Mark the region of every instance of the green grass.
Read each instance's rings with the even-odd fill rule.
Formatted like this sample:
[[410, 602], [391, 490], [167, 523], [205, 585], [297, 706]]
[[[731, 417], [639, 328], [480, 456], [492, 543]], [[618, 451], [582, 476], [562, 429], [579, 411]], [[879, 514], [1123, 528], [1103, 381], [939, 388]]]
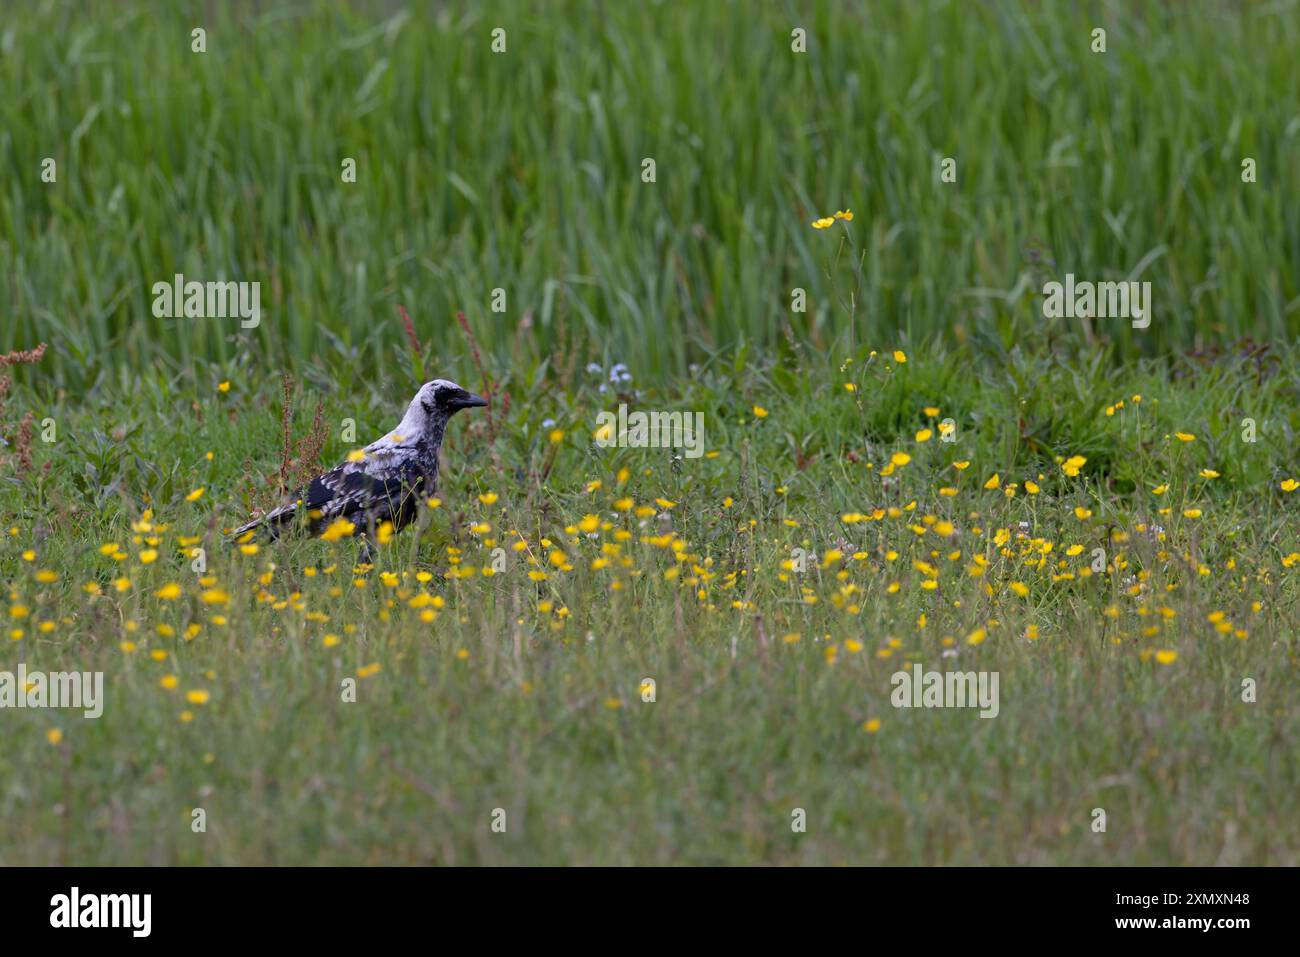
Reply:
[[[278, 383], [145, 380], [128, 401], [116, 389], [31, 410], [60, 422], [60, 440], [35, 446], [35, 473], [3, 487], [13, 526], [0, 545], [0, 571], [24, 615], [7, 623], [6, 668], [104, 670], [108, 703], [94, 722], [67, 711], [9, 711], [1, 744], [0, 863], [176, 863], [1297, 863], [1296, 629], [1300, 614], [1294, 494], [1279, 487], [1295, 466], [1277, 439], [1300, 426], [1294, 369], [1261, 377], [1252, 362], [1220, 361], [1174, 377], [1153, 363], [1110, 372], [1054, 363], [984, 374], [959, 355], [888, 360], [858, 356], [710, 368], [676, 391], [643, 395], [639, 407], [704, 410], [709, 457], [673, 462], [668, 451], [597, 448], [590, 438], [596, 411], [613, 406], [593, 375], [512, 386], [512, 407], [491, 443], [483, 413], [462, 414], [450, 430], [442, 506], [384, 547], [376, 568], [357, 574], [352, 544], [288, 543], [243, 555], [220, 546], [220, 532], [246, 516], [244, 460], [255, 486], [278, 469]], [[890, 675], [912, 665], [1000, 673], [1000, 715], [893, 709]], [[359, 442], [392, 426], [407, 390], [377, 383], [374, 391], [327, 396], [325, 461], [342, 459], [341, 422], [355, 417]], [[916, 441], [915, 431], [951, 416], [959, 441]], [[341, 701], [341, 682], [374, 663], [353, 704]], [[802, 576], [782, 567], [800, 546], [819, 557]], [[1260, 442], [1240, 442], [1239, 413], [1258, 419]], [[194, 544], [207, 549], [207, 583], [189, 567]], [[314, 396], [300, 395], [294, 433], [304, 432]], [[495, 545], [507, 547], [505, 570], [485, 578]], [[938, 588], [927, 591], [915, 561], [934, 565]], [[887, 478], [877, 474], [904, 449], [912, 460]], [[1085, 577], [1096, 548], [1106, 549], [1106, 571]], [[190, 832], [192, 808], [207, 811], [207, 833]], [[1107, 810], [1107, 833], [1089, 830], [1095, 807]], [[808, 812], [807, 833], [791, 832], [792, 809]], [[147, 501], [158, 527], [133, 532]], [[490, 831], [494, 808], [506, 809], [507, 834]], [[1088, 457], [1074, 478], [1054, 458]], [[643, 518], [618, 508], [623, 497], [651, 509]], [[1242, 679], [1256, 681], [1258, 701], [1242, 703]], [[224, 589], [228, 603], [204, 604], [205, 588]], [[653, 704], [638, 695], [645, 677], [658, 684]], [[594, 537], [576, 527], [584, 515], [598, 516]], [[207, 704], [186, 704], [188, 690], [209, 691]], [[157, 560], [138, 559], [157, 535]]]
[[[42, 2], [0, 27], [0, 353], [50, 344], [42, 362], [9, 367], [0, 394], [0, 669], [103, 671], [105, 711], [0, 710], [0, 864], [477, 863], [1298, 864], [1300, 550], [1295, 436], [1300, 430], [1300, 221], [1296, 151], [1300, 4], [900, 3], [215, 4]], [[459, 415], [449, 432], [440, 505], [358, 570], [354, 543], [288, 542], [247, 553], [223, 545], [223, 532], [274, 501], [284, 433], [303, 440], [320, 403], [325, 467], [390, 429], [420, 382], [438, 375], [494, 391], [493, 408]], [[1154, 284], [1154, 322], [1044, 320], [1039, 290], [1069, 272], [1093, 282], [1139, 275]], [[707, 457], [595, 445], [596, 416], [622, 400], [639, 409], [704, 413]], [[151, 286], [174, 275], [261, 282], [263, 322], [154, 319]], [[1000, 714], [893, 708], [891, 675], [912, 665], [999, 673]], [[625, 395], [603, 390], [591, 364], [630, 366]], [[815, 231], [811, 219], [848, 207], [854, 219]], [[395, 314], [408, 308], [422, 346], [412, 349]], [[957, 158], [956, 184], [935, 181], [942, 156]], [[791, 28], [809, 30], [809, 53], [790, 52]], [[203, 25], [209, 52], [190, 53], [190, 30]], [[1108, 30], [1106, 54], [1089, 51], [1094, 26]], [[1258, 161], [1258, 183], [1241, 183], [1242, 158]], [[357, 159], [358, 182], [340, 182], [343, 158]], [[41, 182], [42, 158], [57, 159], [58, 182]], [[281, 370], [299, 382], [283, 411]], [[490, 52], [496, 26], [507, 29], [507, 53]]]
[[[1300, 191], [1293, 51], [1300, 45], [1298, 4], [947, 3], [355, 4], [210, 5], [163, 3], [41, 3], [0, 33], [0, 299], [5, 316], [0, 348], [53, 343], [45, 374], [70, 389], [86, 389], [106, 364], [164, 362], [180, 370], [199, 359], [297, 364], [312, 354], [375, 371], [402, 342], [393, 304], [404, 302], [436, 348], [456, 344], [453, 311], [465, 309], [485, 347], [512, 363], [575, 352], [628, 362], [658, 380], [741, 341], [769, 349], [792, 338], [823, 347], [850, 333], [854, 342], [926, 343], [939, 333], [981, 350], [1044, 337], [1071, 349], [1109, 340], [1118, 359], [1240, 339], [1287, 340], [1300, 334], [1300, 211], [1284, 199]], [[1156, 320], [1144, 334], [1117, 323], [1044, 322], [1037, 293], [1048, 275], [1112, 280], [1140, 272], [1155, 284]], [[175, 274], [262, 282], [265, 321], [250, 334], [227, 320], [155, 320], [150, 288]], [[845, 206], [855, 209], [851, 251], [808, 221]], [[853, 322], [835, 299], [861, 265]], [[957, 159], [957, 184], [935, 182], [940, 157]], [[809, 31], [808, 53], [791, 53], [792, 27]], [[190, 52], [190, 29], [207, 28], [207, 53]], [[40, 182], [42, 158], [58, 160], [58, 183]], [[1241, 183], [1242, 157], [1258, 161], [1258, 183]], [[809, 291], [808, 312], [790, 312], [792, 289]], [[1106, 54], [1090, 52], [1093, 27], [1108, 30]], [[341, 183], [342, 158], [357, 159], [358, 182]], [[507, 29], [507, 53], [490, 52], [493, 27]], [[506, 312], [489, 311], [491, 289], [507, 290]], [[642, 158], [656, 159], [657, 182], [641, 182]]]

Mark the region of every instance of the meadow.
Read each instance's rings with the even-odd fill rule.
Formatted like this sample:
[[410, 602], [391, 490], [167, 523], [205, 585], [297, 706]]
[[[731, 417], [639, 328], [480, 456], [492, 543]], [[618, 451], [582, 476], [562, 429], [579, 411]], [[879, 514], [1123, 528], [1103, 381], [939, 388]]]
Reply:
[[[1300, 622], [1300, 384], [1296, 135], [1297, 4], [984, 4], [132, 4], [44, 2], [0, 29], [0, 579], [6, 589], [0, 670], [103, 672], [103, 713], [0, 708], [0, 864], [1300, 864], [1296, 632]], [[492, 398], [451, 421], [438, 496], [367, 565], [353, 540], [227, 543], [225, 531], [393, 427], [420, 382], [447, 376]], [[1066, 274], [1154, 283], [1154, 321], [1044, 318], [1042, 284]], [[261, 324], [153, 316], [150, 288], [176, 275], [262, 282]], [[999, 674], [999, 713], [894, 707], [892, 675], [914, 667]], [[617, 407], [703, 413], [705, 452], [602, 446], [597, 416]], [[191, 52], [191, 29], [207, 24], [207, 53]], [[957, 158], [955, 184], [936, 175], [942, 157]], [[1096, 25], [1108, 29], [1107, 53], [1088, 49]], [[794, 26], [808, 30], [808, 53], [790, 50]]]

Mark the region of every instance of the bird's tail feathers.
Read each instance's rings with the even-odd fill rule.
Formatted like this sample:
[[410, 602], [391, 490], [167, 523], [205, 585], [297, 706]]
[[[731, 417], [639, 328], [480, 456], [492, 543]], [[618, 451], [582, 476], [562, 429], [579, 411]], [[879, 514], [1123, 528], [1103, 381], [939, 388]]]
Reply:
[[[242, 539], [252, 532], [264, 534], [271, 542], [278, 539], [284, 525], [290, 524], [299, 516], [298, 503], [290, 501], [289, 505], [282, 505], [242, 525], [230, 534], [228, 545], [244, 545]], [[247, 541], [252, 541], [251, 536]]]
[[[243, 525], [231, 532], [227, 539], [227, 544], [231, 545], [238, 544], [242, 544], [245, 537], [250, 532], [254, 532], [263, 528], [264, 518], [258, 518]], [[253, 537], [249, 535], [249, 541]]]

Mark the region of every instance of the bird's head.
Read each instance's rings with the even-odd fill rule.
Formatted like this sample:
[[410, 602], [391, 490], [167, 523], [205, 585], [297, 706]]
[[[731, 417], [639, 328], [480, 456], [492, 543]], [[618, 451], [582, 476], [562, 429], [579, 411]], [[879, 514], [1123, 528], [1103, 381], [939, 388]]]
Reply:
[[410, 403], [397, 427], [391, 432], [372, 445], [368, 449], [398, 445], [422, 439], [436, 447], [441, 444], [445, 428], [450, 417], [460, 410], [466, 408], [483, 407], [488, 404], [485, 399], [448, 380], [438, 379], [423, 384]]
[[422, 413], [424, 418], [430, 421], [443, 421], [462, 409], [487, 406], [487, 400], [446, 379], [435, 379], [423, 385], [415, 396], [409, 411], [413, 413]]

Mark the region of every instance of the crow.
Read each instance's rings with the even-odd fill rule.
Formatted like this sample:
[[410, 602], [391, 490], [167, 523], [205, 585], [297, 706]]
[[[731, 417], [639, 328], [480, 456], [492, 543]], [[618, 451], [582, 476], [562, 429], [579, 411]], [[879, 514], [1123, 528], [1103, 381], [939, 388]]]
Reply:
[[294, 494], [291, 500], [264, 515], [233, 530], [232, 541], [242, 541], [249, 532], [261, 531], [278, 540], [285, 531], [304, 531], [316, 537], [332, 527], [363, 538], [363, 561], [372, 558], [370, 542], [376, 528], [388, 521], [396, 533], [417, 517], [420, 500], [435, 495], [439, 466], [439, 452], [448, 420], [459, 410], [487, 406], [486, 400], [445, 379], [436, 379], [422, 385], [395, 430], [348, 457], [347, 461], [313, 480]]

